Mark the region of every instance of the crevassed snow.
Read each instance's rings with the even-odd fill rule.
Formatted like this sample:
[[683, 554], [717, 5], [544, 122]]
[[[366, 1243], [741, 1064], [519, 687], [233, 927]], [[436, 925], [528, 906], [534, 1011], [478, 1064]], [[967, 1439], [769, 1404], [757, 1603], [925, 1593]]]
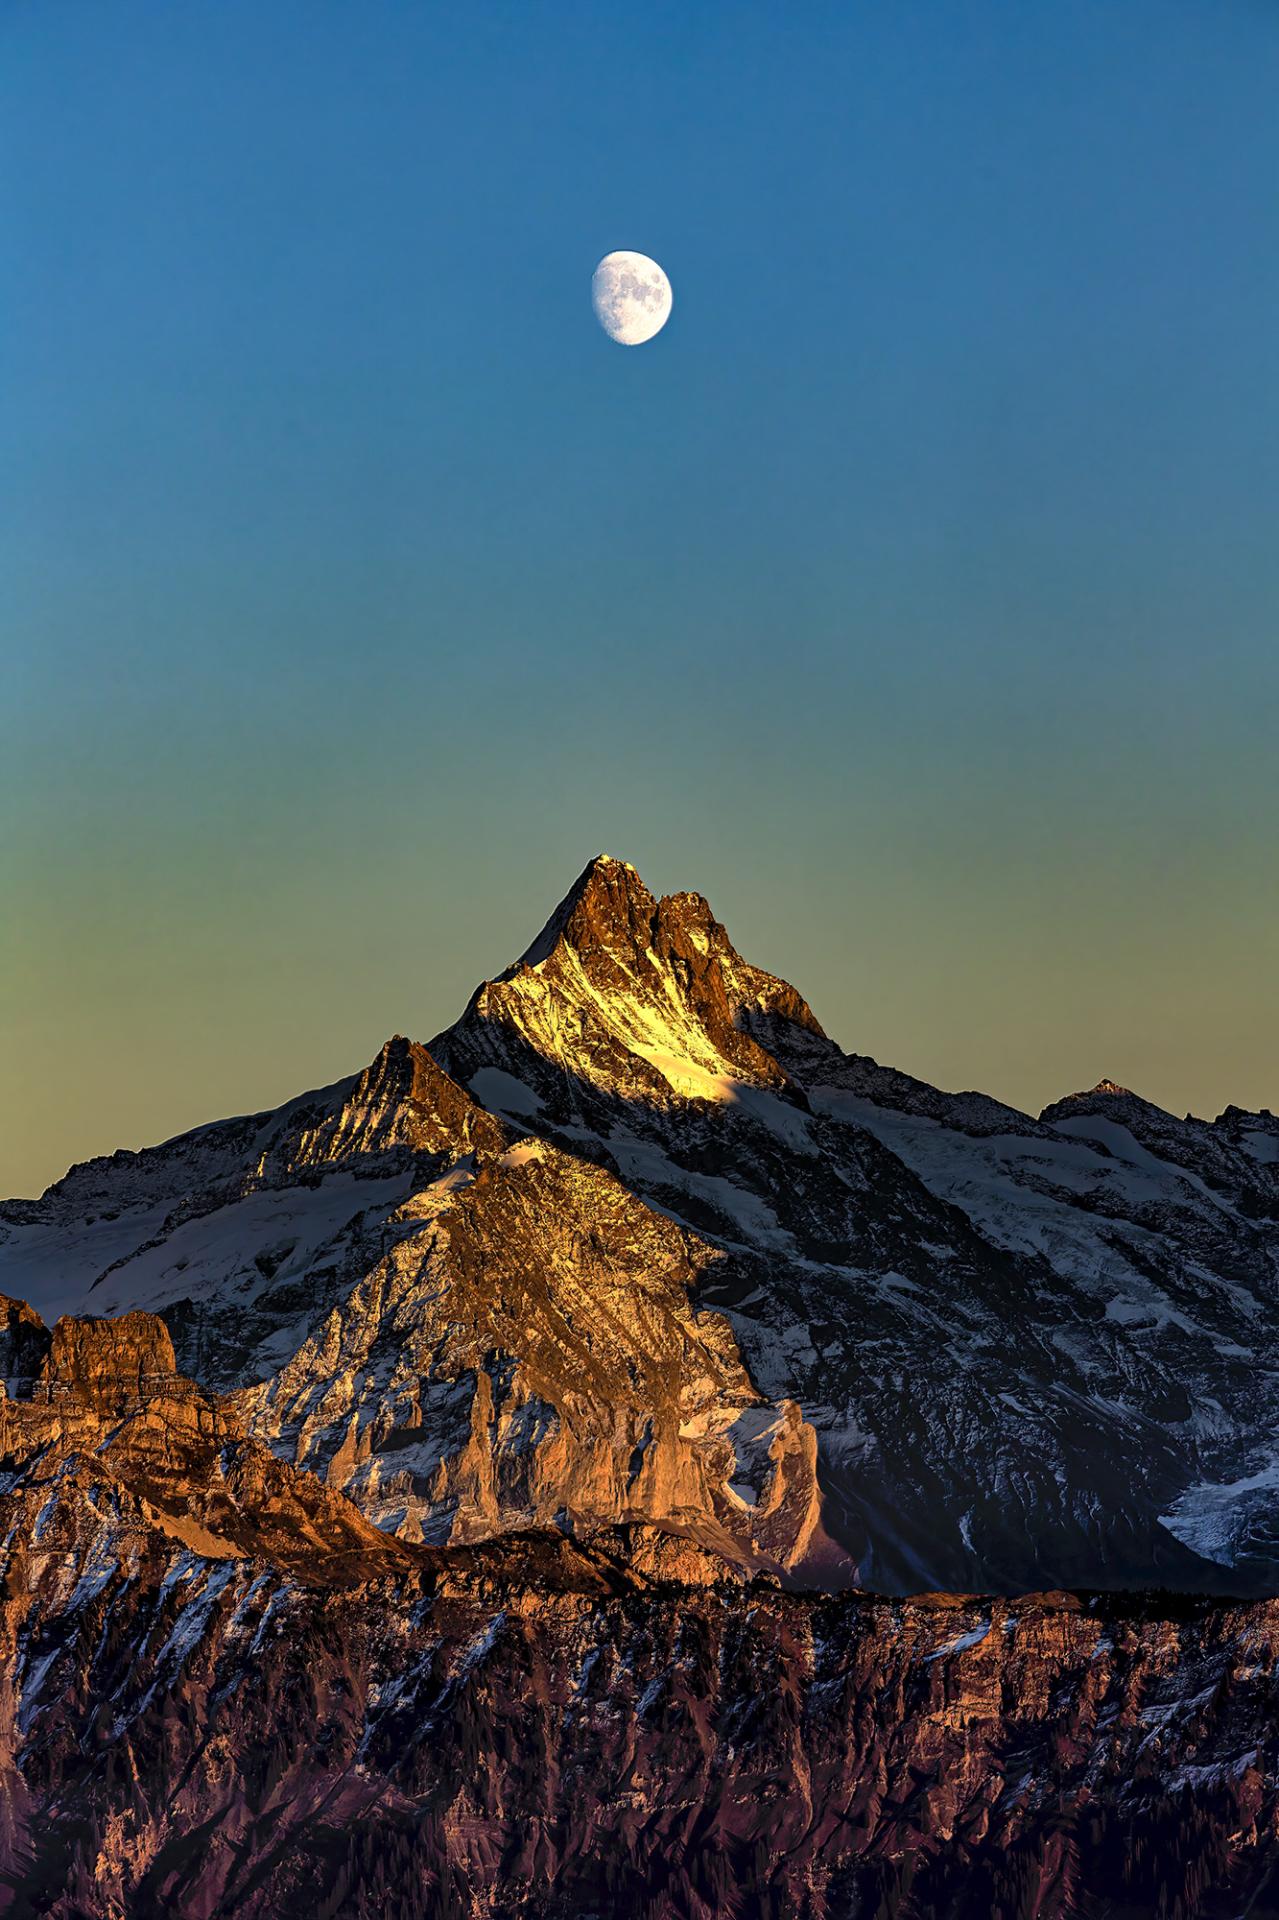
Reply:
[[[985, 1238], [1009, 1251], [1037, 1255], [1117, 1305], [1113, 1319], [1143, 1317], [1153, 1326], [1174, 1324], [1195, 1335], [1204, 1331], [1173, 1308], [1139, 1261], [1125, 1258], [1124, 1241], [1135, 1247], [1156, 1236], [1122, 1216], [1153, 1207], [1186, 1204], [1188, 1182], [1181, 1169], [1146, 1155], [1150, 1164], [1139, 1165], [1101, 1150], [1102, 1142], [1057, 1140], [1012, 1134], [973, 1136], [948, 1128], [933, 1119], [885, 1108], [840, 1088], [810, 1088], [811, 1103], [821, 1112], [865, 1127], [901, 1158], [934, 1193], [962, 1208]], [[1090, 1202], [1105, 1207], [1110, 1201], [1118, 1211], [1092, 1212]]]
[[[160, 1234], [164, 1219], [156, 1219], [150, 1236], [141, 1231], [141, 1217], [62, 1232], [55, 1228], [18, 1229], [0, 1250], [0, 1287], [30, 1302], [48, 1321], [62, 1312], [113, 1314], [140, 1307], [154, 1310], [184, 1298], [225, 1294], [244, 1305], [291, 1275], [304, 1276], [321, 1250], [360, 1213], [388, 1214], [405, 1194], [404, 1176], [365, 1181], [347, 1173], [333, 1173], [317, 1186], [262, 1190], [181, 1223], [152, 1246], [144, 1243]], [[127, 1225], [126, 1248], [137, 1247], [135, 1254], [107, 1273], [122, 1223]], [[284, 1253], [269, 1278], [254, 1265], [257, 1255], [280, 1250]], [[57, 1267], [62, 1244], [69, 1249], [74, 1284]], [[97, 1257], [90, 1258], [89, 1247], [101, 1231]]]
[[1200, 1334], [1204, 1331], [1191, 1319], [1171, 1306], [1162, 1296], [1153, 1297], [1148, 1284], [1140, 1296], [1135, 1298], [1128, 1294], [1118, 1295], [1106, 1303], [1105, 1314], [1107, 1320], [1121, 1325], [1156, 1329], [1171, 1325], [1191, 1334]]
[[1258, 1162], [1265, 1165], [1279, 1165], [1279, 1132], [1274, 1133], [1248, 1130], [1241, 1134], [1241, 1143], [1245, 1150]]
[[1117, 1158], [1154, 1176], [1161, 1182], [1181, 1181], [1193, 1187], [1207, 1202], [1231, 1214], [1236, 1210], [1198, 1175], [1176, 1163], [1162, 1158], [1140, 1143], [1126, 1126], [1105, 1116], [1082, 1114], [1063, 1117], [1054, 1123], [1058, 1131], [1076, 1137], [1094, 1140], [1103, 1145]]
[[1187, 1488], [1168, 1511], [1158, 1516], [1158, 1522], [1180, 1542], [1205, 1559], [1227, 1567], [1235, 1565], [1241, 1534], [1255, 1512], [1273, 1505], [1272, 1496], [1279, 1491], [1279, 1460], [1273, 1461], [1252, 1474], [1230, 1482], [1218, 1483], [1201, 1482]]
[[1161, 1176], [1172, 1174], [1185, 1178], [1194, 1178], [1183, 1170], [1161, 1159], [1138, 1141], [1127, 1126], [1101, 1115], [1085, 1114], [1062, 1116], [1053, 1123], [1057, 1131], [1071, 1136], [1095, 1141], [1105, 1146], [1113, 1155], [1129, 1164]]
[[86, 1311], [85, 1298], [94, 1280], [116, 1260], [159, 1233], [169, 1209], [167, 1205], [122, 1212], [118, 1219], [0, 1227], [0, 1290], [31, 1303], [49, 1324], [63, 1314]]

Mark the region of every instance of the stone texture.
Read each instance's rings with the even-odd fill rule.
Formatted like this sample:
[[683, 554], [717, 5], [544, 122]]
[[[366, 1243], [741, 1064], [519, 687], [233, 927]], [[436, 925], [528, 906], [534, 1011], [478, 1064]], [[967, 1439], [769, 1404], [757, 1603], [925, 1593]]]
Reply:
[[[556, 1920], [632, 1914], [663, 1920], [981, 1916], [981, 1920], [1203, 1920], [1276, 1912], [1276, 1608], [1041, 1595], [1003, 1601], [939, 1595], [898, 1603], [854, 1594], [804, 1595], [730, 1578], [674, 1539], [667, 1565], [642, 1566], [651, 1538], [520, 1536], [463, 1547], [327, 1555], [280, 1565], [258, 1551], [271, 1527], [233, 1551], [191, 1546], [119, 1469], [105, 1484], [64, 1473], [45, 1527], [7, 1555], [0, 1605], [0, 1868], [15, 1911], [71, 1920], [271, 1920], [291, 1911], [374, 1920], [495, 1916]], [[0, 1498], [0, 1518], [12, 1525], [17, 1502], [51, 1498], [43, 1482]], [[116, 1530], [109, 1554], [99, 1546], [105, 1516]], [[286, 1469], [271, 1506], [301, 1477]]]

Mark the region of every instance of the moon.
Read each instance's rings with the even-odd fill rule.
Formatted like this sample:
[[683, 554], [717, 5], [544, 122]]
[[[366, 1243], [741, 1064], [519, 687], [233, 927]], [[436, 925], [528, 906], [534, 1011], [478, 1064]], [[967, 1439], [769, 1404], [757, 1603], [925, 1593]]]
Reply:
[[670, 282], [659, 264], [644, 254], [625, 250], [608, 253], [596, 267], [592, 281], [592, 303], [601, 327], [614, 341], [629, 346], [645, 343], [660, 331], [672, 313], [673, 296]]

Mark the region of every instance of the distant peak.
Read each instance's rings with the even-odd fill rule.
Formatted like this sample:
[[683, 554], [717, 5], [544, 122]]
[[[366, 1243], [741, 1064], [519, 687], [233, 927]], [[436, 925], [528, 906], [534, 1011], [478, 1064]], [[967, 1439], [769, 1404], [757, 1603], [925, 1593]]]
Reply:
[[1039, 1116], [1041, 1122], [1051, 1125], [1064, 1118], [1097, 1113], [1099, 1106], [1109, 1102], [1123, 1103], [1123, 1123], [1128, 1126], [1138, 1111], [1152, 1116], [1162, 1111], [1142, 1096], [1108, 1077], [1103, 1077], [1091, 1088], [1074, 1092], [1045, 1107]]

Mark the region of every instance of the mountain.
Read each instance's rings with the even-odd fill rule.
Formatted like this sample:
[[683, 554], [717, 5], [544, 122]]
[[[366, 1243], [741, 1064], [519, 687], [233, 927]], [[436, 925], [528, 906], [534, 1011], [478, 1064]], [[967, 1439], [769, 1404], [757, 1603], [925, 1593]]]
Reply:
[[0, 1284], [44, 1313], [160, 1314], [186, 1374], [231, 1398], [248, 1434], [413, 1545], [440, 1546], [550, 1526], [587, 1544], [597, 1531], [637, 1524], [803, 1586], [1006, 1591], [1102, 1586], [1266, 1596], [1279, 1583], [1279, 1120], [1230, 1108], [1215, 1123], [1176, 1118], [1106, 1080], [1031, 1117], [977, 1093], [947, 1094], [836, 1045], [793, 987], [743, 960], [700, 895], [653, 896], [627, 864], [602, 857], [591, 863], [519, 961], [479, 988], [457, 1022], [424, 1047], [396, 1037], [366, 1071], [280, 1108], [75, 1168], [40, 1199], [0, 1209]]
[[180, 1375], [165, 1322], [142, 1312], [45, 1324], [23, 1302], [0, 1301], [0, 1907], [53, 1920], [268, 1920], [297, 1911], [325, 1920], [641, 1917], [651, 1920], [855, 1920], [872, 1915], [1012, 1920], [1266, 1917], [1279, 1907], [1279, 1785], [1274, 1772], [1279, 1605], [1040, 1593], [1009, 1601], [934, 1594], [903, 1602], [856, 1593], [795, 1593], [652, 1527], [603, 1528], [579, 1543], [554, 1530], [436, 1548], [379, 1534], [346, 1497], [276, 1458], [247, 1433], [234, 1405]]

